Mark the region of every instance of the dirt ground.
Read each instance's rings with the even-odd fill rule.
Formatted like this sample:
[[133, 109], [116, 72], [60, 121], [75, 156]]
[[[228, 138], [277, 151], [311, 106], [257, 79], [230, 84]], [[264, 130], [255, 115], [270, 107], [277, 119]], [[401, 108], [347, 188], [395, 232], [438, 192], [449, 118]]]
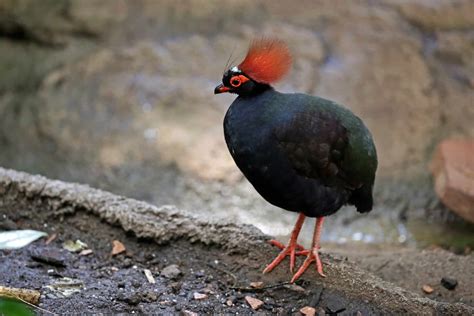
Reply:
[[[38, 289], [42, 294], [40, 307], [58, 314], [76, 312], [151, 313], [163, 312], [198, 313], [228, 313], [297, 314], [303, 306], [311, 306], [327, 314], [375, 314], [398, 313], [421, 314], [473, 314], [473, 255], [459, 256], [443, 251], [428, 251], [417, 256], [407, 253], [402, 261], [406, 268], [396, 263], [401, 252], [385, 252], [383, 256], [370, 255], [362, 256], [322, 252], [327, 276], [324, 280], [309, 270], [295, 286], [288, 285], [289, 274], [285, 264], [266, 276], [261, 274], [263, 268], [278, 252], [265, 242], [268, 238], [252, 227], [225, 223], [211, 223], [189, 217], [170, 207], [158, 208], [142, 202], [125, 198], [84, 186], [56, 181], [0, 168], [0, 214], [3, 228], [17, 229], [32, 228], [58, 235], [49, 245], [42, 239], [20, 250], [0, 251], [0, 284], [14, 287]], [[67, 252], [63, 247], [65, 240], [78, 240], [86, 243], [93, 253], [88, 255]], [[445, 270], [459, 279], [459, 285], [453, 292], [434, 284]], [[126, 252], [111, 257], [112, 240], [120, 240], [125, 246]], [[429, 281], [436, 291], [430, 295], [423, 295], [416, 282]], [[253, 310], [246, 301], [247, 295], [265, 302], [257, 310]], [[150, 283], [145, 276], [144, 269], [150, 269], [157, 283]], [[250, 282], [263, 282], [263, 289], [251, 288]]]
[[[310, 304], [317, 305], [324, 294], [321, 287], [311, 290], [290, 290], [284, 285], [264, 290], [239, 290], [233, 288], [250, 287], [249, 283], [261, 278], [244, 263], [245, 258], [241, 255], [230, 256], [215, 247], [205, 247], [184, 241], [177, 241], [165, 246], [158, 246], [150, 240], [140, 240], [132, 236], [126, 236], [122, 230], [104, 223], [93, 216], [84, 213], [65, 217], [63, 221], [55, 220], [48, 221], [48, 231], [57, 233], [59, 237], [48, 246], [42, 240], [20, 250], [1, 252], [0, 283], [8, 286], [39, 289], [43, 294], [41, 308], [60, 314], [65, 314], [73, 312], [138, 313], [181, 312], [189, 311], [201, 314], [217, 313], [248, 313], [251, 309], [244, 299], [246, 295], [259, 298], [266, 303], [259, 309], [264, 312], [279, 313], [295, 312], [300, 308]], [[95, 253], [85, 256], [70, 253], [62, 248], [63, 242], [69, 239], [79, 239], [87, 244]], [[45, 286], [63, 281], [64, 276], [73, 279], [76, 293], [66, 298], [60, 291], [45, 288]], [[122, 240], [127, 251], [114, 257], [110, 256], [112, 240]], [[331, 308], [342, 311], [348, 308], [347, 302], [329, 302], [326, 311], [332, 313]], [[32, 227], [45, 230], [43, 225], [21, 220], [21, 227]], [[155, 277], [156, 283], [152, 284], [147, 281], [143, 269], [149, 269]], [[44, 262], [48, 259], [37, 259], [40, 254], [52, 256], [62, 262]], [[177, 270], [170, 274], [162, 271], [171, 265], [177, 265]], [[367, 307], [354, 304], [351, 308], [358, 310], [369, 311]], [[195, 299], [196, 293], [205, 294], [205, 298]]]

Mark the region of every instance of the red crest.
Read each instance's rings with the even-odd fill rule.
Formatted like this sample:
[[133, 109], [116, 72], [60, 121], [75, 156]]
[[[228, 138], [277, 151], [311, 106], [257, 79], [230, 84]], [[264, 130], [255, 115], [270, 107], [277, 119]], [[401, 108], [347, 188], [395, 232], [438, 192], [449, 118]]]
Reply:
[[292, 63], [292, 58], [289, 50], [287, 46], [283, 41], [276, 39], [262, 39], [252, 41], [245, 59], [237, 67], [252, 79], [258, 82], [268, 84], [281, 80], [288, 72]]

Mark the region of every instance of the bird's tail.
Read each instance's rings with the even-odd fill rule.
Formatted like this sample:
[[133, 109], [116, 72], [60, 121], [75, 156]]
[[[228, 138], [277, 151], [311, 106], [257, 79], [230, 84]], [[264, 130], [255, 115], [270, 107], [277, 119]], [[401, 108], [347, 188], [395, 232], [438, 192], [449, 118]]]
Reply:
[[373, 186], [371, 186], [363, 185], [363, 186], [359, 188], [352, 192], [352, 194], [349, 200], [349, 203], [355, 205], [355, 208], [356, 206], [358, 212], [363, 213], [369, 212], [372, 210], [373, 206], [373, 199], [372, 190]]

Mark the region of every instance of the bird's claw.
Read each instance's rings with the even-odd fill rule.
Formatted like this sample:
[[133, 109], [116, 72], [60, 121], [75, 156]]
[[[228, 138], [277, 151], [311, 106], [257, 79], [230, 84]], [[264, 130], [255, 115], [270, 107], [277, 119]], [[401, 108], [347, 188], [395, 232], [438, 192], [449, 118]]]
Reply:
[[[282, 250], [286, 248], [287, 246], [280, 242], [274, 239], [270, 240], [267, 242], [270, 243], [272, 245], [277, 247]], [[304, 247], [302, 245], [298, 244], [295, 245], [296, 249], [305, 251]]]
[[270, 240], [269, 243], [281, 249], [282, 250], [278, 256], [264, 269], [263, 273], [267, 273], [273, 270], [286, 256], [290, 256], [290, 271], [293, 272], [295, 264], [295, 257], [301, 255], [306, 255], [310, 252], [304, 249], [304, 247], [298, 244], [294, 243], [290, 243], [286, 246], [280, 242], [275, 240]]
[[294, 283], [307, 269], [314, 260], [316, 264], [316, 269], [320, 276], [325, 277], [327, 276], [323, 273], [321, 258], [320, 260], [319, 254], [317, 249], [314, 250], [310, 252], [308, 250], [308, 254], [303, 264], [294, 275], [291, 280], [290, 283]]

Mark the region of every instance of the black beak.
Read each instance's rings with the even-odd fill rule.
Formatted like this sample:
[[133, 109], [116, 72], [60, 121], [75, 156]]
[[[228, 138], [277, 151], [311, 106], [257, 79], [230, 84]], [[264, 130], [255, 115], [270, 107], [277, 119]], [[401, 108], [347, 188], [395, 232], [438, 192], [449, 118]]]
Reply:
[[214, 90], [214, 94], [218, 94], [228, 92], [230, 89], [222, 84], [218, 85]]

